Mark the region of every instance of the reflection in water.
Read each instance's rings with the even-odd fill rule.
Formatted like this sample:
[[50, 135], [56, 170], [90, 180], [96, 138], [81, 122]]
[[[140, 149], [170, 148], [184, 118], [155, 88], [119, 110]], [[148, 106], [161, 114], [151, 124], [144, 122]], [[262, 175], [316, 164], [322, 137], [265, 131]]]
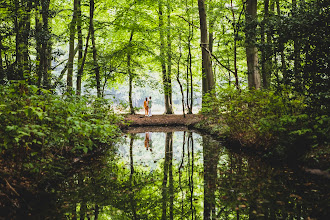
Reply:
[[259, 161], [255, 158], [245, 157], [229, 151], [218, 142], [206, 136], [202, 137], [198, 134], [186, 131], [163, 133], [153, 132], [151, 145], [151, 133], [129, 134], [122, 143], [118, 143], [115, 153], [111, 148], [103, 156], [93, 158], [74, 172], [65, 171], [56, 175], [64, 177], [60, 181], [54, 182], [46, 189], [49, 195], [49, 204], [39, 204], [41, 209], [32, 213], [38, 213], [37, 219], [45, 219], [49, 217], [59, 219], [167, 219], [314, 219], [325, 219], [329, 214], [329, 202], [328, 181], [321, 179], [311, 179], [310, 176], [295, 174], [288, 169], [279, 169], [271, 167]]
[[211, 219], [215, 218], [215, 193], [216, 189], [217, 171], [217, 166], [219, 158], [219, 151], [220, 151], [218, 142], [211, 140], [210, 137], [204, 136], [203, 137], [203, 150], [204, 162], [203, 160], [204, 168], [204, 219]]

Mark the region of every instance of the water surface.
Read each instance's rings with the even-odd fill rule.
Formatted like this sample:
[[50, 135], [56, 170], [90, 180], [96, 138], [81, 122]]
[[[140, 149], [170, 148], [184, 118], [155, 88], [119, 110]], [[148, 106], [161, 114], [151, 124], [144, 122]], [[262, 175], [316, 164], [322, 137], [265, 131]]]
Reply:
[[326, 219], [329, 215], [329, 195], [328, 180], [319, 178], [285, 168], [275, 168], [255, 158], [238, 154], [230, 151], [221, 142], [213, 140], [208, 136], [202, 136], [196, 133], [187, 131], [165, 132], [148, 132], [141, 133], [131, 133], [124, 136], [121, 141], [98, 158], [94, 158], [78, 172], [69, 175], [57, 184], [49, 186], [47, 190], [52, 195], [48, 202], [41, 208], [37, 217], [43, 218], [59, 216], [57, 218], [81, 219], [85, 218], [96, 219], [261, 219]]

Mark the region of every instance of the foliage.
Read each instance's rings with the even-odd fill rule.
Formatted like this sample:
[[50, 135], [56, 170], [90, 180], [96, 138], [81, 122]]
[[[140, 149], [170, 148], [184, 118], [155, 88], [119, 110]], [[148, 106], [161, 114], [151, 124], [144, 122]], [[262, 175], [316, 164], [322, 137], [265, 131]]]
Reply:
[[[213, 99], [209, 101], [209, 105], [204, 107], [203, 112], [214, 120], [221, 120], [229, 126], [229, 137], [245, 145], [262, 147], [271, 153], [275, 153], [284, 156], [300, 155], [312, 146], [329, 144], [329, 139], [327, 134], [329, 133], [329, 123], [330, 119], [328, 115], [320, 114], [316, 114], [310, 115], [306, 113], [308, 106], [304, 97], [298, 94], [293, 94], [290, 90], [282, 89], [281, 93], [263, 90], [246, 90], [238, 91], [231, 88], [221, 90], [218, 99]], [[218, 113], [212, 109], [218, 105]]]
[[0, 129], [0, 150], [2, 155], [8, 159], [14, 159], [14, 158], [28, 162], [29, 166], [34, 166], [31, 162], [36, 160], [39, 161], [48, 158], [52, 158], [56, 155], [59, 156], [67, 153], [81, 155], [97, 148], [100, 148], [111, 144], [118, 135], [119, 130], [118, 125], [120, 119], [114, 115], [113, 111], [110, 105], [104, 100], [91, 97], [57, 96], [52, 95], [48, 90], [39, 89], [35, 86], [28, 85], [23, 82], [18, 82], [5, 86], [1, 86], [0, 93], [2, 97], [0, 105], [0, 124], [3, 125]]

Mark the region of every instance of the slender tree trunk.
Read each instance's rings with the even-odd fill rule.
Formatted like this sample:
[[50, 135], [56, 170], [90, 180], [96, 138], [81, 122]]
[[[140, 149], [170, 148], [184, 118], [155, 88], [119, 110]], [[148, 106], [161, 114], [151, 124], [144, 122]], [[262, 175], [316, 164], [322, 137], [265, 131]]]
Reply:
[[214, 82], [213, 73], [212, 69], [211, 56], [208, 50], [209, 46], [208, 38], [207, 21], [206, 16], [205, 5], [204, 0], [198, 0], [199, 15], [200, 21], [201, 42], [202, 56], [202, 86], [203, 96], [207, 93], [211, 92], [211, 91], [214, 87]]
[[5, 80], [5, 76], [2, 60], [2, 46], [3, 48], [2, 41], [2, 36], [0, 33], [0, 84], [4, 84]]
[[[188, 32], [187, 41], [188, 53], [187, 57], [186, 72], [186, 83], [187, 87], [186, 92], [186, 105], [188, 110], [188, 114], [192, 114], [193, 102], [193, 90], [192, 71], [192, 54], [191, 49], [192, 51], [191, 44], [191, 40], [192, 42], [194, 28], [193, 25], [193, 18], [189, 10], [188, 1], [186, 0], [186, 8], [187, 20], [189, 20]], [[193, 8], [193, 2], [195, 1], [191, 1], [191, 8]]]
[[[295, 77], [296, 87], [299, 88], [299, 91], [302, 91], [303, 83], [302, 84], [303, 78], [301, 74], [301, 62], [300, 53], [301, 47], [300, 36], [296, 36], [294, 40], [294, 73]], [[297, 13], [297, 0], [292, 0], [292, 5], [293, 15], [296, 15]]]
[[42, 70], [43, 84], [44, 88], [45, 88], [49, 89], [51, 85], [50, 78], [50, 64], [51, 66], [50, 59], [51, 46], [50, 43], [50, 38], [49, 23], [48, 25], [49, 19], [49, 12], [50, 0], [44, 0], [42, 4], [42, 12], [43, 28], [42, 26], [44, 36], [43, 38], [41, 51], [42, 49], [42, 58], [41, 56], [42, 64]]
[[134, 33], [134, 30], [132, 30], [131, 33], [128, 46], [127, 59], [127, 68], [129, 79], [129, 100], [130, 110], [130, 114], [135, 114], [135, 113], [132, 100], [132, 94], [133, 80], [134, 76], [131, 69], [131, 45]]
[[[264, 89], [268, 89], [270, 85], [271, 70], [270, 63], [269, 45], [271, 40], [271, 38], [268, 25], [269, 19], [269, 0], [264, 0], [264, 18], [261, 27], [261, 42], [263, 46], [263, 49], [261, 54], [262, 58], [261, 64], [262, 76], [263, 87]], [[267, 26], [267, 33], [265, 30]], [[264, 36], [267, 35], [267, 37]], [[266, 41], [267, 38], [267, 43]]]
[[15, 14], [14, 26], [16, 41], [16, 63], [17, 67], [15, 73], [11, 74], [13, 75], [13, 79], [23, 80], [24, 78], [24, 52], [26, 48], [24, 36], [24, 20], [25, 6], [21, 5], [19, 0], [15, 0], [14, 12]]
[[78, 70], [78, 71], [77, 75], [81, 77], [83, 76], [84, 65], [86, 60], [88, 49], [89, 45], [89, 41], [91, 33], [91, 28], [89, 28], [88, 34], [86, 38], [86, 41], [85, 48], [83, 56], [80, 67]]
[[[285, 56], [284, 49], [285, 48], [283, 43], [281, 42], [279, 42], [279, 46], [281, 61], [281, 69], [284, 80], [286, 80], [287, 76], [287, 72]], [[279, 0], [275, 0], [276, 2], [277, 16], [281, 16], [281, 13], [280, 4]]]
[[256, 27], [257, 5], [257, 0], [247, 0], [246, 3], [246, 21], [247, 25], [246, 30], [246, 54], [247, 58], [248, 76], [248, 84], [249, 88], [253, 88], [258, 89], [260, 88], [261, 84], [260, 76], [258, 66], [258, 51], [256, 45]]
[[[78, 70], [80, 70], [82, 67], [83, 49], [83, 42], [82, 29], [81, 4], [81, 0], [77, 0], [77, 24], [78, 42]], [[76, 93], [77, 95], [81, 95], [81, 87], [82, 73], [79, 71], [78, 71], [77, 75], [76, 86]]]
[[[238, 76], [237, 63], [237, 48], [238, 32], [238, 28], [236, 24], [235, 12], [234, 11], [233, 4], [232, 0], [231, 1], [231, 8], [233, 19], [234, 37], [234, 71], [235, 81], [235, 85], [237, 89], [240, 89], [239, 84]], [[230, 82], [230, 70], [229, 72], [229, 84]]]
[[36, 60], [36, 69], [38, 78], [37, 81], [37, 86], [40, 87], [41, 87], [41, 83], [43, 75], [42, 72], [42, 63], [41, 59], [42, 55], [41, 47], [42, 43], [42, 34], [41, 15], [41, 8], [39, 0], [35, 0], [35, 11], [36, 9], [35, 16], [35, 31], [36, 49], [37, 53]]
[[24, 26], [23, 35], [24, 44], [23, 57], [23, 68], [24, 74], [23, 72], [25, 79], [31, 73], [30, 64], [29, 48], [29, 44], [31, 29], [31, 16], [32, 4], [32, 0], [29, 0], [24, 3], [25, 10], [25, 14], [23, 17]]
[[160, 39], [160, 57], [161, 61], [162, 75], [164, 91], [165, 110], [165, 114], [172, 114], [173, 112], [172, 106], [171, 103], [171, 79], [169, 75], [168, 71], [166, 71], [166, 67], [165, 48], [165, 43], [164, 28], [164, 24], [163, 5], [163, 0], [159, 0], [158, 4], [159, 8], [159, 19]]
[[101, 97], [101, 89], [100, 76], [99, 67], [97, 59], [97, 52], [95, 40], [95, 34], [93, 21], [94, 13], [94, 0], [90, 0], [90, 28], [92, 44], [93, 52], [94, 69], [95, 73], [96, 81], [97, 97]]
[[184, 96], [184, 93], [182, 84], [180, 80], [180, 65], [182, 54], [181, 37], [181, 33], [179, 33], [179, 58], [177, 64], [178, 62], [177, 71], [177, 81], [180, 87], [182, 105], [183, 116], [186, 117], [185, 114]]
[[74, 43], [76, 30], [77, 12], [77, 1], [79, 0], [74, 0], [74, 4], [73, 15], [72, 20], [70, 24], [70, 29], [69, 50], [68, 68], [67, 77], [67, 90], [70, 94], [72, 92], [73, 82], [73, 71], [74, 53]]
[[165, 99], [167, 99], [167, 104], [165, 104], [166, 108], [166, 114], [173, 114], [172, 99], [172, 85], [171, 81], [172, 71], [172, 51], [171, 44], [172, 46], [171, 31], [171, 1], [169, 0], [167, 0], [167, 65], [166, 84], [166, 88], [167, 96], [165, 96]]

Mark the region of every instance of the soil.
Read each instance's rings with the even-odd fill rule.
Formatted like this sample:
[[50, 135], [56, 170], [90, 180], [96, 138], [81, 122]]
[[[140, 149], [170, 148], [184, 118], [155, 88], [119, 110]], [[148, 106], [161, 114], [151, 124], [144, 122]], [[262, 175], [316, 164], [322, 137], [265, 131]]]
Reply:
[[152, 115], [151, 117], [145, 116], [141, 114], [137, 114], [135, 115], [127, 115], [125, 116], [125, 120], [128, 124], [129, 122], [129, 127], [144, 126], [191, 126], [203, 120], [205, 118], [201, 115], [193, 114], [185, 115], [185, 117], [182, 115], [174, 115], [176, 114], [168, 115]]

